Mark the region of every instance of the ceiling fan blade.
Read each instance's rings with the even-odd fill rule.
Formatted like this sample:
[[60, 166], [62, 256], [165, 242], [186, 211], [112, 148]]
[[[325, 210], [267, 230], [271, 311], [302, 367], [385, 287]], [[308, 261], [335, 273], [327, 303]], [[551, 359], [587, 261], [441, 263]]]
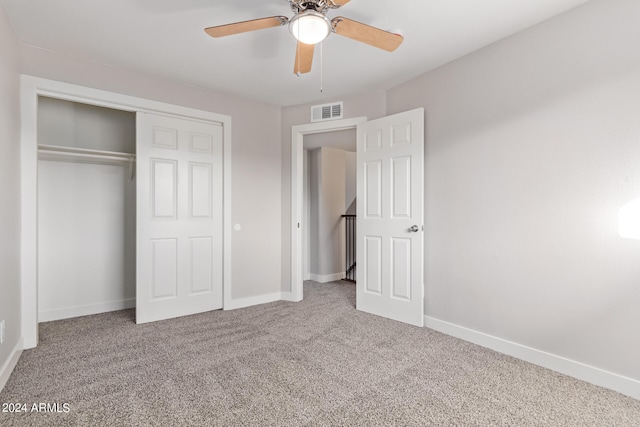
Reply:
[[314, 53], [314, 49], [315, 45], [305, 44], [298, 41], [296, 49], [296, 57], [294, 65], [294, 74], [302, 74], [307, 73], [311, 71], [313, 57]]
[[332, 3], [337, 6], [343, 6], [351, 0], [333, 0], [329, 2]]
[[284, 25], [288, 23], [288, 18], [284, 16], [274, 16], [271, 17], [245, 21], [206, 28], [204, 32], [213, 37], [222, 37], [247, 32], [263, 29], [280, 26]]
[[404, 40], [403, 36], [386, 31], [343, 17], [335, 17], [331, 22], [336, 33], [363, 43], [391, 52], [397, 49]]

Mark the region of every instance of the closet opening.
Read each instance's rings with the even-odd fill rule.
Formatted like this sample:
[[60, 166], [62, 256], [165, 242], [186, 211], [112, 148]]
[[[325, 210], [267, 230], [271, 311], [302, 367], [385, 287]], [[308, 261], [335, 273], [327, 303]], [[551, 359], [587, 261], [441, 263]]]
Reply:
[[37, 266], [38, 322], [43, 322], [136, 307], [136, 113], [42, 96], [38, 96], [37, 115], [37, 142], [38, 146], [37, 179]]

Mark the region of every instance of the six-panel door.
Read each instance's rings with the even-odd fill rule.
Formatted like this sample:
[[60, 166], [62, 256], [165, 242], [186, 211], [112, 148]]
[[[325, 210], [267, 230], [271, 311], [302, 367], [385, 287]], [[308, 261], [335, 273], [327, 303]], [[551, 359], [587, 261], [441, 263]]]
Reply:
[[136, 322], [143, 323], [222, 308], [222, 176], [223, 128], [218, 124], [138, 112], [137, 119], [137, 300]]
[[412, 324], [422, 326], [424, 317], [423, 308], [423, 214], [424, 112], [422, 108], [371, 121], [358, 125], [357, 138], [357, 272], [356, 301], [357, 309]]

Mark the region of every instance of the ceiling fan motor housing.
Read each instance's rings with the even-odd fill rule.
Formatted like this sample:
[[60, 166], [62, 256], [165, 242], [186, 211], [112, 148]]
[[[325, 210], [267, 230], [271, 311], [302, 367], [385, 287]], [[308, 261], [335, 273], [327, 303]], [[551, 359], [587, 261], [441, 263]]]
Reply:
[[287, 0], [291, 5], [292, 10], [296, 13], [312, 10], [325, 15], [329, 8], [336, 8], [341, 6], [336, 4], [332, 1], [322, 0]]

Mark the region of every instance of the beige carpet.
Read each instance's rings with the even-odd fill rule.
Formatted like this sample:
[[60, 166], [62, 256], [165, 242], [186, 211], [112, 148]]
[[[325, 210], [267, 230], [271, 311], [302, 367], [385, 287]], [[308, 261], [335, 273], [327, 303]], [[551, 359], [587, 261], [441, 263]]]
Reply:
[[418, 328], [355, 311], [355, 286], [345, 282], [325, 284], [305, 283], [305, 300], [300, 303], [279, 302], [233, 311], [220, 311], [144, 325], [134, 325], [134, 310], [129, 310], [41, 324], [39, 347], [25, 352], [0, 397], [0, 403], [51, 403], [68, 404], [68, 413], [0, 413], [0, 426], [299, 426], [303, 425], [380, 426], [496, 426], [640, 426], [640, 401], [544, 369], [425, 328]]

